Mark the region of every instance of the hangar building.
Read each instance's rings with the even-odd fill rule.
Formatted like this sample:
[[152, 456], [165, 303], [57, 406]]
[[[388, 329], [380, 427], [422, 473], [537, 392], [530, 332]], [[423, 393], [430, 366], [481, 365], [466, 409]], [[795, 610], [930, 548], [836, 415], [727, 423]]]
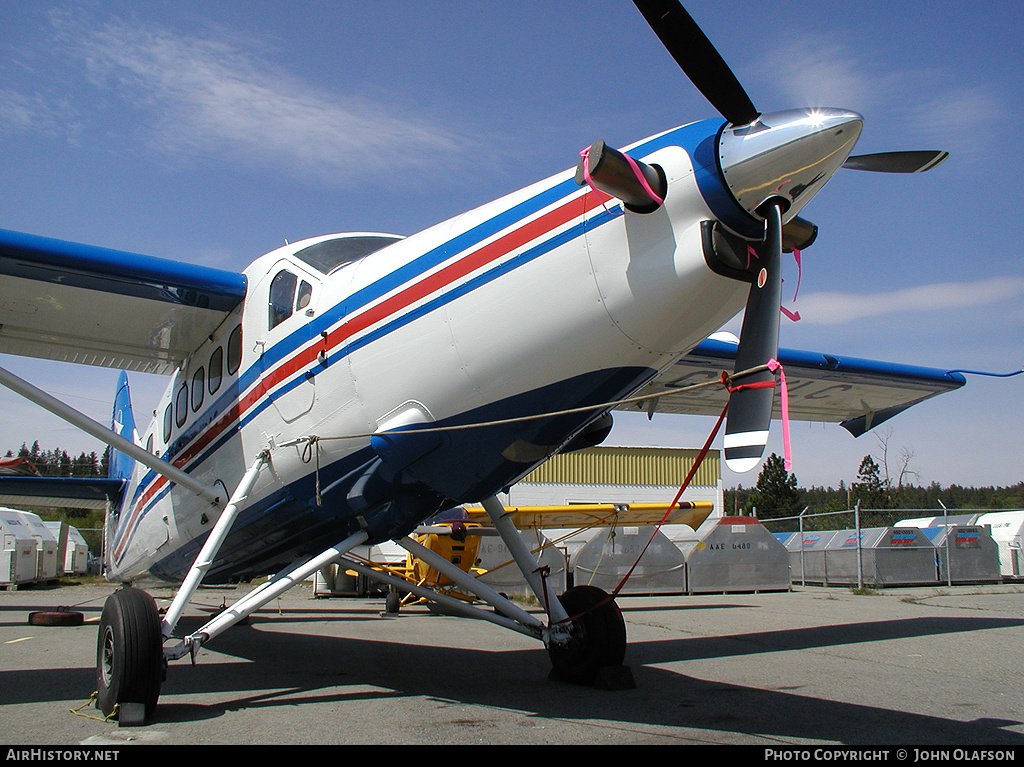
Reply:
[[[598, 446], [555, 456], [500, 496], [503, 504], [519, 506], [565, 505], [581, 503], [670, 503], [701, 452], [697, 449]], [[681, 499], [689, 501], [709, 501], [714, 503], [713, 517], [722, 516], [724, 507], [724, 493], [721, 475], [720, 451], [713, 450], [708, 453]]]

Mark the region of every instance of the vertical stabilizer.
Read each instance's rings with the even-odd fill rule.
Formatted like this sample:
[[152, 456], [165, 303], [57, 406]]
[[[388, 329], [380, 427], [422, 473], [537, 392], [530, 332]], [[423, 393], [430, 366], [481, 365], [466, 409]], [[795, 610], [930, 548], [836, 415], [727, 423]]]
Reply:
[[[120, 436], [137, 445], [139, 441], [135, 425], [127, 376], [126, 371], [121, 371], [114, 400], [112, 420], [112, 430]], [[131, 478], [135, 464], [135, 459], [111, 447], [108, 472], [109, 477], [127, 481]]]

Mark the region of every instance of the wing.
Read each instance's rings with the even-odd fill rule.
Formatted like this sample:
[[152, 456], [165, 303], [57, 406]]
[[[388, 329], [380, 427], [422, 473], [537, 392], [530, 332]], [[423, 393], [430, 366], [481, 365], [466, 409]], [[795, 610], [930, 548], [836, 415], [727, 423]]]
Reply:
[[[556, 529], [657, 525], [664, 518], [666, 524], [685, 524], [696, 530], [713, 511], [713, 503], [701, 501], [679, 501], [666, 519], [667, 504], [576, 504], [564, 506], [506, 506], [517, 529]], [[488, 524], [488, 518], [483, 508], [469, 507], [465, 509], [469, 520], [481, 524]]]
[[[857, 437], [908, 408], [931, 397], [960, 388], [967, 382], [961, 374], [937, 369], [881, 362], [802, 351], [779, 349], [778, 360], [783, 367], [789, 394], [789, 415], [792, 420], [837, 422]], [[640, 394], [654, 394], [709, 381], [720, 381], [722, 370], [732, 372], [737, 345], [730, 341], [707, 339], [663, 372]], [[686, 392], [667, 394], [655, 400], [653, 408], [641, 403], [638, 409], [681, 414], [719, 415], [728, 399], [724, 386], [712, 386]], [[780, 417], [780, 397], [775, 397], [776, 417]]]
[[245, 296], [246, 280], [243, 274], [8, 231], [0, 229], [0, 352], [160, 374], [170, 373], [216, 329]]

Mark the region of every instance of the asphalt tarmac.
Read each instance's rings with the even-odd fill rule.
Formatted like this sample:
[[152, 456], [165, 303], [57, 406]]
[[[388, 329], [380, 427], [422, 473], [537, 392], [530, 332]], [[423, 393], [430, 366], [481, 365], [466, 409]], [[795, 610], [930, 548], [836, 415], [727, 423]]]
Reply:
[[[202, 648], [194, 666], [186, 659], [171, 664], [154, 721], [135, 728], [103, 720], [88, 700], [94, 688], [96, 626], [110, 583], [0, 592], [0, 746], [108, 746], [159, 745], [419, 744], [740, 745], [774, 748], [900, 746], [971, 749], [997, 747], [1002, 755], [1024, 754], [1024, 584], [902, 589], [857, 595], [845, 588], [800, 588], [791, 592], [619, 598], [630, 640], [625, 661], [636, 687], [613, 690], [550, 682], [547, 654], [541, 643], [480, 620], [433, 614], [422, 608], [405, 609], [398, 616], [383, 616], [383, 599], [313, 599], [309, 585], [302, 585]], [[191, 631], [243, 589], [202, 589], [180, 624]], [[85, 616], [83, 626], [30, 626], [29, 613], [69, 605]], [[172, 591], [161, 586], [149, 589], [163, 607]]]

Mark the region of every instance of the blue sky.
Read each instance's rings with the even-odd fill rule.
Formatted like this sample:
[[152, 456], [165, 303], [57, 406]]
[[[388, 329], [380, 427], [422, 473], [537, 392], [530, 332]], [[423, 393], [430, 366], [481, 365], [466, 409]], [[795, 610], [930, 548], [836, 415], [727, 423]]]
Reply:
[[[579, 150], [600, 138], [619, 146], [672, 126], [716, 115], [678, 69], [630, 2], [223, 2], [56, 2], [13, 0], [0, 6], [0, 227], [236, 270], [285, 241], [331, 232], [372, 230], [408, 234], [575, 164]], [[841, 171], [801, 214], [820, 226], [819, 240], [805, 254], [797, 324], [783, 320], [783, 346], [940, 367], [1008, 372], [1024, 365], [1024, 270], [1019, 233], [1024, 201], [1019, 123], [1024, 105], [1020, 2], [926, 2], [775, 2], [691, 0], [687, 5], [763, 112], [799, 106], [838, 106], [861, 112], [866, 122], [856, 153], [926, 148], [947, 148], [952, 157], [935, 171], [913, 177]], [[879, 458], [885, 441], [893, 471], [908, 457], [917, 482], [1008, 485], [1024, 480], [1024, 376], [1006, 379], [971, 378], [965, 389], [924, 404], [856, 441], [836, 425], [793, 425], [794, 471], [802, 485], [850, 483], [864, 454]], [[0, 363], [102, 421], [107, 421], [117, 373], [4, 356]], [[38, 438], [47, 447], [100, 450], [100, 445], [8, 392], [0, 392], [0, 449]], [[713, 425], [709, 419], [620, 417], [609, 444], [698, 446]], [[138, 419], [152, 409], [165, 381], [154, 376], [132, 376]], [[757, 472], [725, 478], [727, 484], [753, 484]]]

